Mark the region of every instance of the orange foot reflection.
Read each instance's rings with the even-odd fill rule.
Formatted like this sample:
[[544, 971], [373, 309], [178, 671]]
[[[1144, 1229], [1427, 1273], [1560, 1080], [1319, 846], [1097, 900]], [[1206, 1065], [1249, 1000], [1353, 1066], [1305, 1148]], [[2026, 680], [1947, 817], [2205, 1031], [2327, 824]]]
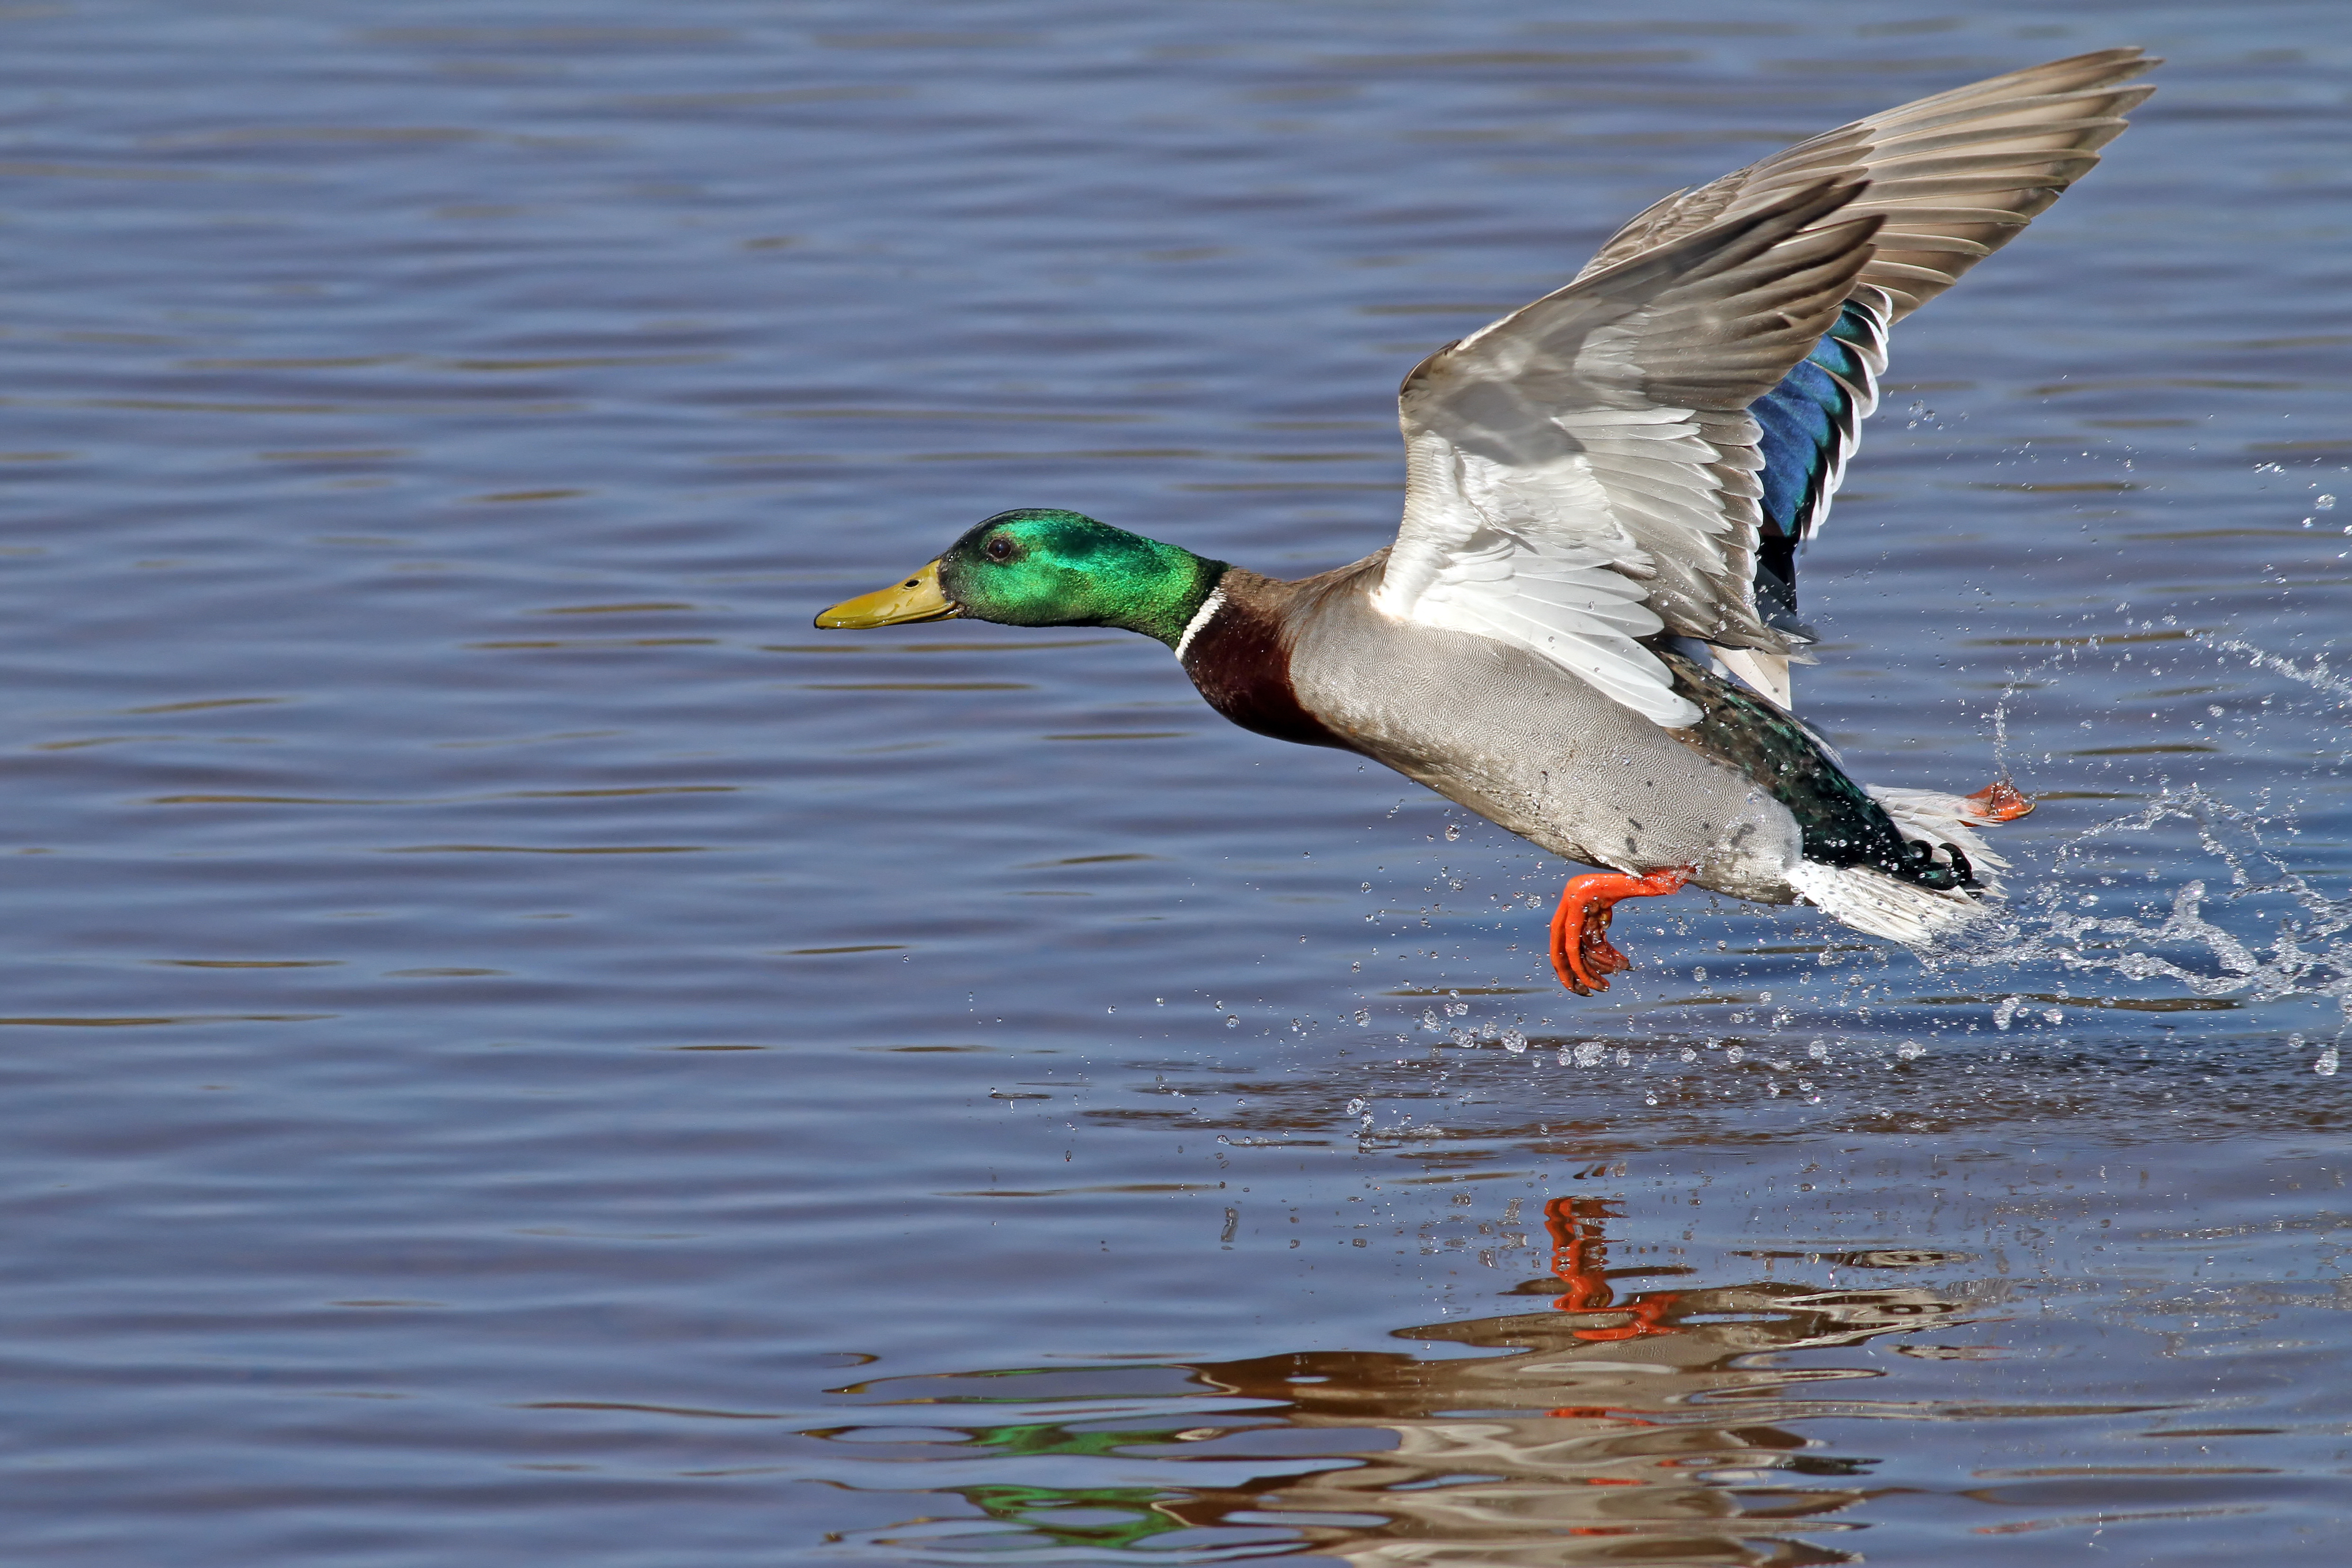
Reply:
[[1573, 1196], [1549, 1200], [1544, 1207], [1545, 1226], [1553, 1241], [1552, 1270], [1570, 1289], [1552, 1304], [1561, 1311], [1622, 1313], [1631, 1321], [1620, 1325], [1571, 1330], [1575, 1338], [1594, 1342], [1614, 1342], [1682, 1331], [1677, 1325], [1663, 1321], [1680, 1297], [1677, 1291], [1640, 1292], [1620, 1306], [1605, 1276], [1607, 1244], [1601, 1223], [1613, 1215], [1605, 1198]]
[[1629, 969], [1632, 963], [1605, 936], [1616, 902], [1627, 898], [1667, 895], [1679, 890], [1695, 872], [1690, 867], [1658, 869], [1639, 877], [1619, 873], [1593, 873], [1572, 878], [1565, 886], [1550, 924], [1550, 953], [1557, 975], [1567, 988], [1581, 996], [1608, 989], [1607, 974]]

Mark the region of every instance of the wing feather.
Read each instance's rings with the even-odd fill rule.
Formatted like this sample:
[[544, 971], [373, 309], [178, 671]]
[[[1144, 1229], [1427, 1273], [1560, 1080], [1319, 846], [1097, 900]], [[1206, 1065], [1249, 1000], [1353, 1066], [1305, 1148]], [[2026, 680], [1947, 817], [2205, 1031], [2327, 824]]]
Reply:
[[1602, 247], [1581, 276], [1590, 276], [1825, 177], [1866, 180], [1871, 189], [1851, 207], [1851, 216], [1881, 214], [1887, 221], [1862, 281], [1887, 290], [1896, 321], [1955, 281], [1968, 268], [2006, 242], [2097, 161], [2096, 152], [2126, 129], [2126, 115], [2153, 90], [2129, 82], [2158, 63], [2135, 47], [2086, 54], [2011, 72], [1884, 111], [1798, 143], [1698, 188], [1669, 196], [1642, 213]]
[[1612, 237], [1570, 284], [1425, 359], [1400, 388], [1408, 464], [1405, 516], [1372, 603], [1385, 614], [1520, 645], [1553, 660], [1616, 700], [1671, 728], [1698, 717], [1641, 639], [1665, 632], [1709, 642], [1785, 700], [1787, 662], [1811, 637], [1794, 616], [1792, 551], [1823, 518], [1876, 395], [1889, 326], [2004, 244], [2087, 169], [2149, 89], [2125, 84], [2156, 62], [2127, 47], [2084, 55], [1971, 84], [1843, 126], [1651, 206]]
[[1697, 716], [1640, 638], [1664, 629], [1785, 651], [1787, 640], [1755, 616], [1748, 590], [1758, 524], [1757, 426], [1743, 409], [1815, 345], [1868, 258], [1877, 219], [1822, 223], [1860, 193], [1853, 184], [1821, 184], [1549, 296], [1428, 359], [1407, 379], [1400, 400], [1408, 448], [1407, 514], [1373, 603], [1391, 615], [1517, 643], [1553, 659], [1659, 723], [1683, 725]]

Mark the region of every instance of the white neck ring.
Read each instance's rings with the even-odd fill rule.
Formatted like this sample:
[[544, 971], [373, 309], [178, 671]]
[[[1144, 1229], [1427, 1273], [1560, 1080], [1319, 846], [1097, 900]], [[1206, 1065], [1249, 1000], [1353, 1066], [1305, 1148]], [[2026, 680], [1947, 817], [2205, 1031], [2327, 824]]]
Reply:
[[1177, 658], [1182, 659], [1192, 640], [1209, 622], [1222, 607], [1224, 596], [1222, 585], [1215, 587], [1188, 623], [1174, 650]]

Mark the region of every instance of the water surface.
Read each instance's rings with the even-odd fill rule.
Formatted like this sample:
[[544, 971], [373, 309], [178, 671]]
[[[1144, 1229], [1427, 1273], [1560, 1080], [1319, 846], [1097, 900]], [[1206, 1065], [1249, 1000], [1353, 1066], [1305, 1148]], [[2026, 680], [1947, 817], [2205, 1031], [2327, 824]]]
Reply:
[[[2347, 181], [2352, 31], [2330, 5], [1879, 6], [1488, 7], [429, 4], [394, 8], [69, 3], [5, 9], [6, 618], [0, 779], [9, 826], [0, 1122], [12, 1558], [89, 1564], [1185, 1563], [1319, 1554], [1369, 1564], [2336, 1563], [2347, 1513], [2345, 1022], [2352, 988], [2352, 692]], [[2127, 41], [2171, 58], [2138, 124], [2031, 234], [1900, 330], [1887, 399], [1801, 587], [1828, 640], [1799, 698], [1865, 779], [1968, 790], [2009, 768], [2042, 808], [2002, 835], [2021, 888], [2010, 919], [1970, 948], [1924, 960], [1791, 911], [1683, 896], [1620, 921], [1637, 969], [1600, 999], [1561, 993], [1541, 954], [1561, 865], [1377, 768], [1225, 727], [1144, 639], [950, 623], [856, 637], [807, 631], [814, 609], [919, 563], [990, 511], [1059, 504], [1282, 574], [1351, 560], [1394, 528], [1396, 380], [1430, 348], [1559, 283], [1631, 212], [1818, 128], [1997, 70]]]

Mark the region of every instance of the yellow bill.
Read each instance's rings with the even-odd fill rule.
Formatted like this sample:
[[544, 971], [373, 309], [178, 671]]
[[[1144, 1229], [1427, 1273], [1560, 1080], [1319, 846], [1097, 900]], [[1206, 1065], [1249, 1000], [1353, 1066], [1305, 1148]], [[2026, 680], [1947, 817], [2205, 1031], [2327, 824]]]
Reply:
[[939, 583], [939, 563], [936, 559], [899, 584], [842, 602], [817, 615], [814, 625], [820, 629], [861, 629], [952, 617], [960, 614], [959, 606], [944, 596]]

